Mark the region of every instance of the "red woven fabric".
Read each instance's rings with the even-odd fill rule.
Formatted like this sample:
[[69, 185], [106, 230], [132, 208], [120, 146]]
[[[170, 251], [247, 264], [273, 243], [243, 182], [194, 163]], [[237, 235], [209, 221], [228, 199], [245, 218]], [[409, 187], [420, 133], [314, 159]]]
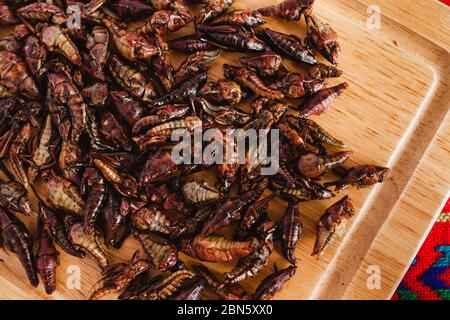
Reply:
[[450, 0], [439, 0], [445, 4], [446, 4], [450, 6]]
[[392, 299], [395, 300], [450, 300], [450, 199], [449, 199], [440, 216], [401, 283]]

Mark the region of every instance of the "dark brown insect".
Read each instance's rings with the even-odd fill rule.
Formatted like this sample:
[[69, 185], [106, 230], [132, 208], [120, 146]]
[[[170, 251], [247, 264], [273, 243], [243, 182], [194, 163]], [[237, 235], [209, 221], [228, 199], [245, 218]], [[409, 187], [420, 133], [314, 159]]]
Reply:
[[29, 282], [33, 287], [37, 287], [39, 283], [34, 255], [33, 252], [33, 245], [31, 236], [25, 225], [13, 215], [0, 208], [0, 231], [3, 244], [12, 252], [16, 254], [27, 275]]
[[50, 236], [53, 240], [56, 243], [67, 253], [73, 256], [82, 258], [85, 256], [84, 253], [77, 251], [71, 244], [68, 239], [67, 233], [65, 229], [64, 224], [59, 215], [58, 215], [52, 210], [41, 203], [40, 204], [40, 217], [43, 228]]
[[168, 45], [170, 49], [179, 51], [191, 54], [193, 53], [205, 51], [213, 51], [221, 47], [205, 39], [201, 38], [196, 35], [192, 35], [170, 40], [168, 41]]
[[324, 88], [325, 84], [323, 80], [312, 80], [305, 78], [305, 76], [299, 73], [290, 73], [277, 80], [269, 86], [272, 89], [280, 91], [290, 98], [301, 98], [308, 94], [313, 94], [320, 90]]
[[14, 12], [6, 3], [0, 2], [0, 25], [11, 25], [18, 24], [20, 21], [17, 17]]
[[323, 113], [328, 111], [331, 107], [332, 102], [344, 92], [344, 90], [348, 88], [348, 83], [345, 82], [341, 84], [334, 87], [323, 89], [315, 93], [315, 95], [308, 99], [300, 109], [299, 113], [297, 116], [301, 118], [307, 118], [313, 115], [319, 115]]
[[3, 51], [7, 51], [12, 53], [17, 54], [19, 53], [21, 48], [22, 48], [22, 43], [13, 35], [7, 35], [0, 38], [0, 50]]
[[63, 177], [71, 182], [75, 184], [79, 184], [80, 180], [81, 169], [79, 165], [82, 161], [82, 154], [81, 149], [78, 144], [68, 141], [62, 141], [61, 148], [58, 160], [59, 168], [61, 169]]
[[323, 185], [328, 186], [335, 186], [335, 191], [340, 191], [351, 186], [355, 186], [359, 187], [370, 186], [375, 184], [384, 182], [387, 178], [390, 172], [390, 169], [385, 167], [366, 165], [361, 165], [349, 169], [339, 180], [332, 182], [328, 182]]
[[26, 189], [19, 183], [12, 181], [7, 182], [0, 182], [0, 206], [7, 210], [12, 211], [30, 216], [32, 213], [32, 209], [31, 204], [28, 198], [28, 194]]
[[343, 71], [338, 69], [334, 66], [330, 66], [323, 64], [319, 63], [319, 64], [313, 66], [309, 68], [308, 73], [309, 76], [314, 79], [315, 79], [336, 78], [341, 76], [343, 73]]
[[[70, 137], [68, 136], [67, 127], [60, 127], [60, 123], [56, 123], [64, 140], [69, 140], [72, 142], [78, 142], [79, 137], [86, 128], [86, 105], [81, 94], [75, 84], [66, 77], [56, 74], [51, 73], [47, 75], [49, 80], [49, 86], [48, 91], [50, 92], [52, 99], [52, 103], [58, 104], [62, 106], [65, 106], [69, 109], [71, 121]], [[54, 117], [54, 121], [57, 122], [57, 121]]]
[[273, 234], [275, 230], [275, 224], [267, 218], [257, 227], [257, 235], [249, 240], [253, 249], [253, 251], [248, 255], [240, 259], [235, 267], [229, 272], [225, 274], [225, 282], [230, 283], [236, 283], [254, 276], [260, 272], [266, 265], [273, 250]]
[[279, 17], [285, 19], [289, 21], [299, 21], [304, 11], [312, 6], [315, 0], [287, 0], [280, 3], [280, 4], [264, 8], [257, 10], [264, 16], [274, 16]]
[[148, 270], [150, 266], [148, 262], [139, 258], [139, 251], [136, 251], [133, 255], [129, 263], [120, 263], [111, 265], [102, 271], [103, 278], [101, 279], [102, 283], [102, 286], [94, 291], [89, 298], [89, 300], [97, 300], [106, 295], [109, 294], [122, 291], [124, 289], [137, 277], [144, 272]]
[[37, 271], [40, 276], [47, 294], [52, 294], [56, 289], [56, 270], [59, 263], [59, 254], [54, 245], [52, 239], [45, 228], [40, 227], [39, 235], [39, 239], [38, 241], [39, 245], [36, 257], [36, 261]]
[[305, 17], [307, 28], [308, 42], [328, 60], [332, 63], [336, 65], [338, 63], [339, 57], [341, 50], [340, 46], [338, 42], [338, 36], [336, 32], [331, 28], [329, 24], [325, 23], [320, 20], [313, 14], [309, 10], [305, 12]]
[[163, 234], [170, 234], [172, 230], [172, 223], [162, 210], [155, 206], [151, 205], [142, 208], [135, 212], [131, 213], [130, 217], [134, 227], [138, 230], [142, 231], [151, 232], [157, 232]]
[[241, 10], [235, 10], [217, 18], [209, 23], [215, 25], [219, 25], [234, 24], [249, 27], [255, 27], [266, 23], [263, 17], [259, 12], [248, 9]]
[[209, 101], [215, 104], [223, 106], [232, 106], [236, 105], [240, 103], [244, 95], [239, 84], [231, 80], [221, 79], [215, 82], [211, 81], [206, 83], [200, 90], [199, 95], [205, 98]]
[[201, 24], [213, 19], [219, 16], [228, 9], [231, 5], [233, 1], [234, 0], [202, 0], [204, 6], [201, 8], [199, 16], [197, 20], [198, 23]]
[[296, 260], [295, 251], [297, 243], [298, 242], [302, 232], [302, 225], [300, 219], [300, 212], [298, 203], [295, 201], [290, 201], [288, 207], [281, 223], [282, 245], [283, 253], [287, 260], [294, 265], [296, 264]]
[[352, 217], [355, 213], [355, 211], [351, 200], [348, 195], [340, 200], [327, 209], [324, 214], [320, 219], [317, 225], [317, 231], [316, 240], [314, 245], [314, 249], [312, 255], [316, 255], [319, 256], [323, 252], [325, 248], [335, 236], [342, 232], [348, 219]]
[[317, 64], [317, 60], [313, 53], [303, 42], [298, 36], [294, 35], [289, 35], [266, 28], [262, 33], [263, 37], [269, 42], [273, 49], [288, 58], [298, 62], [301, 62], [313, 65]]
[[132, 95], [135, 98], [143, 101], [150, 102], [158, 97], [158, 93], [152, 81], [148, 80], [142, 72], [130, 65], [123, 63], [116, 55], [112, 55], [109, 61], [108, 66], [112, 76], [117, 83], [119, 85], [126, 91]]
[[158, 150], [155, 154], [151, 155], [146, 162], [139, 179], [139, 185], [144, 186], [149, 185], [159, 181], [163, 181], [172, 177], [179, 171], [178, 167], [173, 161], [170, 152], [162, 150]]
[[78, 48], [67, 34], [59, 26], [53, 25], [44, 24], [38, 25], [37, 32], [38, 30], [38, 35], [42, 43], [46, 45], [48, 50], [51, 52], [56, 52], [63, 55], [65, 57], [76, 66], [81, 66], [82, 62], [80, 53]]
[[263, 52], [268, 50], [266, 44], [262, 41], [255, 37], [252, 31], [244, 27], [235, 25], [198, 25], [197, 29], [200, 33], [200, 35], [221, 46], [231, 51], [256, 52]]
[[103, 19], [102, 22], [108, 29], [111, 34], [117, 49], [124, 58], [132, 62], [136, 62], [139, 60], [144, 61], [149, 58], [158, 54], [159, 50], [148, 42], [148, 40], [136, 32], [127, 31], [123, 29], [113, 21], [107, 19]]
[[284, 97], [283, 93], [279, 91], [271, 89], [265, 85], [263, 81], [251, 70], [245, 68], [232, 66], [225, 63], [224, 67], [224, 71], [225, 77], [229, 79], [237, 82], [241, 85], [250, 89], [255, 93], [263, 97], [274, 99], [280, 99]]
[[99, 131], [105, 138], [119, 149], [127, 151], [131, 151], [132, 147], [132, 142], [127, 133], [127, 129], [118, 121], [112, 113], [106, 111], [102, 111], [100, 115]]
[[150, 14], [154, 11], [153, 7], [147, 4], [140, 0], [118, 0], [111, 4], [111, 6], [119, 16], [123, 18], [128, 19], [138, 18]]
[[166, 35], [179, 30], [180, 29], [190, 22], [191, 19], [187, 20], [182, 16], [170, 10], [159, 10], [152, 14], [147, 23], [137, 30], [142, 34], [148, 34], [148, 35], [156, 33], [160, 35]]
[[82, 214], [84, 221], [84, 225], [85, 231], [89, 236], [95, 232], [95, 223], [105, 201], [107, 194], [106, 182], [100, 172], [96, 168], [88, 167], [84, 169], [83, 177], [81, 182], [82, 190], [82, 194], [89, 194], [86, 200], [86, 204]]
[[249, 57], [244, 57], [239, 60], [242, 65], [247, 68], [251, 69], [256, 72], [263, 77], [269, 77], [275, 75], [279, 73], [289, 73], [290, 69], [285, 65], [283, 59], [279, 56], [273, 53], [265, 53]]
[[189, 56], [183, 61], [175, 72], [175, 77], [178, 79], [183, 79], [191, 77], [200, 72], [209, 70], [212, 66], [212, 62], [213, 62], [220, 57], [220, 53], [219, 49], [214, 51], [205, 51], [197, 52]]
[[144, 111], [142, 106], [138, 102], [133, 100], [126, 92], [120, 91], [111, 91], [109, 96], [110, 96], [111, 101], [114, 106], [116, 111], [120, 116], [127, 124], [131, 126], [135, 124], [142, 116]]
[[178, 253], [177, 249], [174, 244], [167, 240], [155, 234], [144, 232], [135, 232], [134, 235], [141, 245], [143, 249], [147, 255], [153, 266], [157, 269], [162, 271], [166, 271], [170, 269], [175, 266], [178, 261]]
[[39, 99], [39, 91], [37, 86], [30, 74], [28, 74], [27, 66], [24, 60], [18, 56], [13, 53], [6, 51], [0, 51], [0, 84], [5, 87], [13, 93], [17, 94], [21, 94], [31, 99]]
[[162, 124], [168, 121], [181, 118], [187, 115], [192, 109], [189, 105], [183, 104], [169, 104], [153, 109], [149, 115], [141, 118], [134, 123], [132, 130], [133, 133], [138, 133], [143, 130]]
[[280, 291], [285, 283], [295, 274], [297, 267], [295, 266], [291, 266], [285, 269], [277, 271], [264, 279], [262, 281], [256, 290], [253, 297], [256, 300], [270, 300], [276, 293]]
[[244, 207], [256, 201], [262, 194], [266, 189], [268, 185], [268, 179], [262, 179], [255, 187], [238, 197], [234, 199], [228, 199], [221, 203], [213, 213], [210, 220], [208, 220], [203, 227], [201, 233], [203, 235], [208, 235], [213, 233], [225, 226], [235, 221], [240, 220], [241, 216], [241, 212]]
[[218, 280], [206, 267], [198, 265], [199, 266], [194, 266], [194, 271], [203, 277], [208, 285], [213, 289], [220, 299], [229, 300], [250, 300], [250, 296], [238, 283], [234, 283], [230, 284], [220, 283]]
[[61, 25], [67, 21], [67, 16], [61, 8], [53, 4], [49, 3], [33, 3], [23, 7], [22, 7], [17, 10], [17, 14], [23, 18], [29, 20], [44, 22], [48, 22], [50, 21], [57, 25]]
[[41, 44], [36, 36], [30, 34], [26, 39], [23, 49], [23, 53], [28, 67], [31, 72], [35, 77], [40, 78], [44, 70], [44, 65], [47, 59], [47, 51], [46, 47]]
[[67, 229], [68, 235], [69, 240], [74, 248], [78, 250], [82, 250], [90, 255], [102, 270], [106, 268], [109, 264], [104, 248], [101, 246], [96, 233], [89, 235], [85, 232], [85, 229], [83, 223], [74, 221], [73, 217], [66, 216], [64, 221]]
[[298, 168], [300, 173], [306, 177], [313, 180], [320, 180], [325, 173], [330, 171], [339, 166], [340, 166], [351, 156], [352, 152], [347, 151], [337, 153], [323, 156], [318, 155], [314, 153], [308, 153], [301, 156], [298, 161]]
[[205, 287], [205, 280], [201, 277], [197, 276], [195, 277], [187, 280], [183, 283], [178, 291], [170, 297], [170, 300], [199, 300], [202, 293]]

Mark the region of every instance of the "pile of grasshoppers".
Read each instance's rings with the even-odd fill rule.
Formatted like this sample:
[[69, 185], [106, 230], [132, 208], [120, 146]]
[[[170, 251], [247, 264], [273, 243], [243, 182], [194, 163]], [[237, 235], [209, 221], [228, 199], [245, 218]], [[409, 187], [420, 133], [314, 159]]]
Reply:
[[[310, 118], [330, 110], [333, 101], [345, 91], [347, 83], [327, 88], [324, 79], [341, 77], [342, 71], [336, 68], [340, 54], [337, 32], [313, 14], [313, 0], [288, 0], [273, 6], [256, 10], [231, 10], [232, 0], [201, 0], [200, 13], [195, 16], [183, 0], [91, 0], [15, 1], [1, 0], [0, 5], [0, 25], [13, 25], [15, 31], [0, 39], [0, 162], [5, 181], [0, 183], [0, 227], [2, 244], [17, 255], [31, 284], [37, 288], [40, 277], [48, 295], [56, 290], [56, 272], [59, 263], [57, 246], [68, 254], [80, 258], [88, 256], [97, 263], [103, 274], [100, 285], [92, 289], [91, 299], [98, 299], [110, 293], [120, 293], [119, 299], [199, 299], [207, 286], [222, 299], [270, 299], [296, 271], [296, 247], [302, 232], [300, 202], [329, 199], [345, 188], [368, 186], [383, 182], [388, 177], [389, 169], [373, 165], [362, 165], [344, 169], [344, 163], [351, 155], [342, 142], [331, 135]], [[191, 135], [200, 123], [203, 128], [280, 130], [280, 164], [275, 176], [261, 175], [261, 164], [248, 163], [200, 164], [176, 164], [171, 155], [171, 135], [180, 128]], [[345, 196], [327, 209], [319, 220], [313, 255], [319, 255], [355, 211], [350, 198]], [[280, 241], [281, 251], [291, 266], [275, 272], [263, 280], [252, 296], [243, 289], [241, 282], [257, 275], [268, 263], [276, 241]], [[137, 251], [128, 263], [111, 264], [105, 247], [119, 248], [130, 235], [141, 244], [145, 258]], [[296, 26], [304, 16], [307, 29], [307, 40], [264, 27], [266, 17], [291, 21]], [[238, 262], [220, 281], [204, 265], [187, 266], [178, 253], [206, 262]], [[208, 82], [208, 71], [223, 52], [246, 52], [234, 65], [224, 64], [224, 78]], [[284, 217], [279, 221], [271, 220], [267, 206], [277, 197], [289, 202]], [[16, 217], [21, 215], [32, 216], [38, 223], [36, 243], [24, 223]], [[195, 25], [195, 34], [167, 41], [163, 37], [191, 24]], [[206, 170], [215, 172], [216, 186], [192, 176]], [[186, 53], [187, 57], [176, 69], [170, 62], [170, 51]], [[74, 28], [68, 11], [78, 7], [80, 24]], [[294, 72], [285, 64], [284, 57], [304, 67], [301, 72]], [[335, 182], [318, 183], [331, 171], [340, 176]], [[222, 236], [222, 228], [234, 224], [234, 238]], [[29, 198], [34, 192], [39, 200], [38, 208], [33, 208]], [[126, 23], [138, 19], [145, 20], [139, 27], [132, 28]], [[315, 52], [320, 53], [331, 65], [319, 63]], [[159, 275], [149, 280], [149, 271], [158, 271]], [[299, 99], [296, 105], [286, 99]], [[232, 196], [237, 187], [240, 196]], [[249, 109], [241, 107], [248, 101]]]

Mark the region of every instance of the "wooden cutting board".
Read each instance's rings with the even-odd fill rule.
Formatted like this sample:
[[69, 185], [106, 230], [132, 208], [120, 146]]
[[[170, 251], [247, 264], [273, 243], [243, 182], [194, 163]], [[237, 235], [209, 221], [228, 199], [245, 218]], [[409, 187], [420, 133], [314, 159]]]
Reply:
[[[450, 152], [449, 77], [450, 9], [436, 1], [388, 0], [317, 0], [315, 9], [318, 16], [331, 23], [339, 34], [343, 52], [340, 67], [345, 73], [341, 79], [330, 81], [330, 86], [346, 80], [350, 85], [348, 91], [335, 103], [331, 112], [316, 119], [319, 123], [347, 143], [347, 148], [355, 152], [348, 165], [368, 163], [389, 166], [393, 171], [385, 184], [368, 189], [348, 191], [359, 214], [348, 224], [346, 235], [336, 240], [319, 260], [310, 256], [315, 236], [315, 224], [326, 208], [337, 200], [300, 204], [304, 231], [297, 250], [299, 268], [296, 274], [275, 299], [389, 299], [426, 236], [449, 193], [450, 185]], [[57, 272], [58, 290], [51, 296], [46, 296], [41, 284], [36, 290], [28, 285], [24, 273], [15, 256], [0, 252], [0, 299], [85, 299], [94, 283], [100, 278], [100, 273], [94, 262], [88, 258], [80, 260], [61, 253], [61, 264]], [[112, 262], [127, 261], [138, 247], [134, 240], [128, 239], [121, 250], [108, 250]], [[276, 19], [268, 19], [270, 27], [283, 32], [293, 33], [304, 37], [304, 22], [289, 24]], [[235, 0], [234, 8], [258, 8], [281, 1], [263, 0]], [[380, 29], [371, 30], [366, 26], [374, 4], [380, 7]], [[74, 267], [81, 269], [81, 289], [69, 289], [66, 284]], [[212, 79], [222, 76], [222, 62], [236, 61], [238, 54], [224, 54], [223, 58], [211, 72]], [[259, 276], [243, 284], [251, 293], [263, 278], [274, 270], [270, 264]], [[281, 200], [271, 203], [270, 213], [275, 219], [285, 211], [286, 203]], [[372, 270], [380, 272], [380, 287], [367, 286]], [[278, 247], [271, 260], [281, 268], [288, 265], [280, 255]], [[219, 275], [233, 266], [206, 264]], [[23, 219], [35, 233], [34, 217]], [[174, 58], [174, 64], [178, 64], [181, 58]]]

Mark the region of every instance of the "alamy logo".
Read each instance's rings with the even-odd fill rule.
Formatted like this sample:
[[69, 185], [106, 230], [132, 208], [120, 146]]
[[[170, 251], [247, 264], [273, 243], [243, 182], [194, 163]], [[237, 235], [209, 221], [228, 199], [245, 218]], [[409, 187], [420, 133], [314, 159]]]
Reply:
[[264, 130], [246, 129], [230, 129], [223, 132], [218, 129], [210, 129], [203, 131], [201, 123], [197, 125], [194, 125], [194, 130], [180, 129], [173, 131], [171, 138], [172, 142], [178, 142], [172, 150], [172, 161], [176, 164], [204, 164], [208, 165], [219, 164], [242, 164], [260, 168], [260, 173], [265, 176], [274, 175], [278, 172], [279, 166], [279, 129]]

